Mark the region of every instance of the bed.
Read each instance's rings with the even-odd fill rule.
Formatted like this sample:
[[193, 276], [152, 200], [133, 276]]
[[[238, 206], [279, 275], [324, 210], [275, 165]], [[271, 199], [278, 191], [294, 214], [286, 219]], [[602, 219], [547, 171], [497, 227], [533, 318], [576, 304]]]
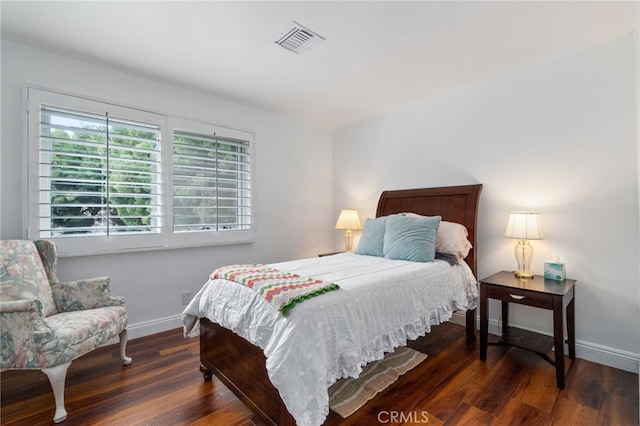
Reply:
[[[288, 267], [308, 272], [314, 276], [322, 274], [318, 268], [331, 264], [336, 271], [327, 274], [330, 279], [338, 278], [342, 289], [309, 300], [292, 309], [292, 314], [282, 321], [255, 314], [257, 321], [273, 323], [270, 332], [285, 337], [287, 349], [299, 344], [300, 336], [316, 333], [321, 337], [315, 341], [324, 341], [322, 347], [291, 350], [274, 349], [258, 327], [249, 332], [239, 332], [244, 338], [233, 332], [238, 330], [233, 320], [228, 324], [223, 320], [212, 321], [207, 317], [216, 318], [215, 313], [208, 314], [206, 309], [222, 311], [228, 310], [227, 301], [220, 301], [220, 296], [211, 294], [227, 283], [203, 287], [183, 314], [186, 334], [194, 334], [196, 319], [199, 326], [201, 370], [206, 380], [211, 380], [213, 373], [252, 410], [268, 423], [278, 425], [321, 424], [328, 409], [322, 402], [313, 401], [306, 410], [291, 406], [313, 392], [303, 387], [299, 390], [284, 389], [280, 374], [299, 374], [302, 382], [315, 383], [322, 379], [324, 389], [337, 378], [357, 375], [361, 365], [346, 355], [337, 362], [338, 368], [328, 362], [327, 370], [312, 368], [296, 370], [304, 352], [311, 359], [321, 358], [335, 350], [333, 346], [346, 344], [352, 337], [346, 334], [338, 339], [333, 334], [350, 333], [344, 330], [327, 332], [324, 326], [315, 325], [320, 311], [334, 317], [344, 312], [347, 316], [359, 310], [360, 306], [346, 308], [334, 303], [338, 293], [362, 287], [361, 277], [350, 277], [345, 271], [345, 261], [350, 264], [361, 263], [357, 268], [374, 268], [369, 277], [388, 275], [390, 267], [385, 260], [345, 252], [322, 261], [308, 260], [285, 262], [276, 266]], [[418, 189], [383, 191], [377, 205], [376, 218], [409, 212], [424, 216], [441, 216], [441, 220], [464, 225], [468, 232], [468, 238], [473, 246], [464, 260], [465, 265], [456, 265], [454, 274], [461, 275], [463, 270], [476, 275], [476, 220], [478, 201], [482, 185], [473, 185]], [[381, 358], [382, 354], [430, 330], [430, 326], [449, 319], [451, 312], [449, 305], [443, 308], [439, 304], [429, 318], [418, 320], [397, 336], [383, 336], [356, 354], [367, 361]], [[475, 339], [475, 301], [469, 297], [456, 295], [450, 305], [456, 308], [466, 309], [466, 335], [469, 340]], [[423, 267], [412, 262], [394, 261], [411, 270]], [[217, 308], [204, 308], [206, 299], [216, 299]], [[293, 323], [298, 316], [300, 325], [293, 329], [279, 323]], [[371, 308], [373, 322], [384, 310]], [[249, 293], [241, 288], [233, 297], [243, 298]], [[435, 261], [433, 268], [448, 269]], [[310, 365], [324, 367], [321, 362], [313, 361]], [[371, 302], [361, 302], [376, 304], [375, 298], [370, 296]], [[275, 374], [274, 361], [280, 366]], [[310, 342], [299, 345], [312, 346]], [[254, 315], [252, 310], [245, 315]], [[350, 352], [341, 347], [341, 351]]]

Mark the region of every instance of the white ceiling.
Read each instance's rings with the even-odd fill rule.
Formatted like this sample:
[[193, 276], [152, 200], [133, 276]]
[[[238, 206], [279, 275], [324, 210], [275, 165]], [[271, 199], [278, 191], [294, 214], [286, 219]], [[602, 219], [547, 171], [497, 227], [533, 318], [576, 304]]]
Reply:
[[[1, 0], [2, 37], [90, 62], [223, 97], [265, 110], [301, 119], [322, 127], [337, 128], [416, 102], [453, 91], [553, 57], [577, 51], [635, 30], [636, 3], [632, 2], [436, 2], [362, 1], [342, 2], [276, 2], [152, 1], [24, 2]], [[325, 37], [326, 41], [297, 56], [273, 43], [294, 20]]]

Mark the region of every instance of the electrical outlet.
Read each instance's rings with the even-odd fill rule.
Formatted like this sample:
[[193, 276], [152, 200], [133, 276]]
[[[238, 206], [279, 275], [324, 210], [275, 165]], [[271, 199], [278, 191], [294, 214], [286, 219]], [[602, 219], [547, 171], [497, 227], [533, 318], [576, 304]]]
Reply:
[[182, 305], [186, 305], [190, 302], [191, 298], [191, 291], [183, 291], [182, 294]]

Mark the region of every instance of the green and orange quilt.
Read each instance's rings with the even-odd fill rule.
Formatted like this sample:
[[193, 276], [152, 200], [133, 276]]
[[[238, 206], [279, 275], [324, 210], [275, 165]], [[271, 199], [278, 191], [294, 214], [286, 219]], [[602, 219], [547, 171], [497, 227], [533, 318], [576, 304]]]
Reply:
[[339, 289], [339, 285], [321, 280], [302, 276], [295, 273], [284, 272], [269, 266], [258, 264], [237, 264], [218, 268], [211, 275], [211, 279], [224, 279], [241, 284], [257, 292], [280, 313], [285, 316], [294, 305], [315, 296]]

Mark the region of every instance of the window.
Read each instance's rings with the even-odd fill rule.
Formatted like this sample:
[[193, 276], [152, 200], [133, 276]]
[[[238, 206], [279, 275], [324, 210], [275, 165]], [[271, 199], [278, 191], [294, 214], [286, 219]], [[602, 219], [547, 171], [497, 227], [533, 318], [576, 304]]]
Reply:
[[40, 109], [40, 153], [39, 172], [40, 238], [88, 235], [106, 235], [132, 233], [160, 233], [160, 129], [158, 125], [111, 118], [106, 113], [102, 116], [42, 105]]
[[62, 254], [88, 254], [119, 251], [253, 241], [254, 236], [251, 219], [251, 134], [101, 102], [29, 88], [28, 92], [29, 102], [29, 238], [46, 238], [56, 240]]
[[205, 135], [191, 134], [183, 132], [173, 132], [173, 232], [189, 232], [205, 230], [233, 230], [250, 229], [250, 192], [249, 145], [247, 141], [235, 140]]
[[172, 117], [168, 121], [172, 136], [171, 161], [171, 174], [172, 178], [170, 236], [171, 242], [176, 245], [195, 244], [206, 244], [214, 233], [219, 243], [252, 240], [254, 235], [252, 219], [251, 188], [251, 157], [252, 135], [245, 132]]

